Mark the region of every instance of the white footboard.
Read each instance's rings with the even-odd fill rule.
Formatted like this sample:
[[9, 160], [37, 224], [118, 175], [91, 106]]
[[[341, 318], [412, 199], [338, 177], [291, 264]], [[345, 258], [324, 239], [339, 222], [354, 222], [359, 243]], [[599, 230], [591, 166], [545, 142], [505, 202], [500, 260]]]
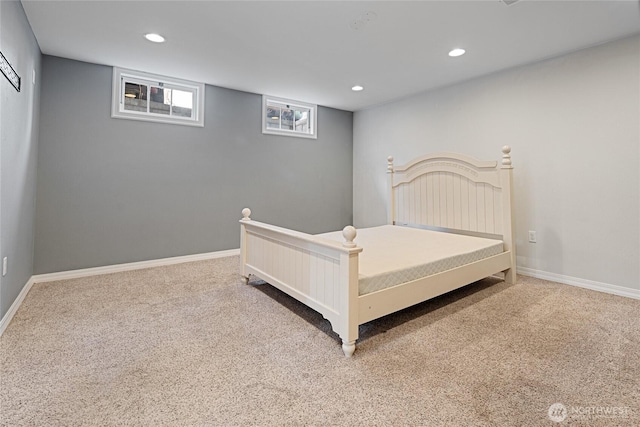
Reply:
[[358, 336], [358, 255], [362, 250], [353, 241], [356, 236], [356, 229], [348, 225], [343, 231], [345, 242], [341, 244], [311, 235], [251, 220], [249, 208], [242, 210], [241, 231], [241, 274], [247, 280], [250, 275], [255, 275], [320, 313], [331, 322], [333, 330], [340, 336], [344, 353], [348, 356], [353, 354]]

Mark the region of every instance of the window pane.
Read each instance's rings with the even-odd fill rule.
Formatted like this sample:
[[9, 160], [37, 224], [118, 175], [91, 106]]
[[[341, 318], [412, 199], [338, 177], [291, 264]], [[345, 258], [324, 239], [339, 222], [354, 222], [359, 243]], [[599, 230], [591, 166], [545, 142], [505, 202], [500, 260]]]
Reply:
[[294, 129], [294, 110], [287, 108], [282, 108], [281, 113], [281, 129], [292, 130]]
[[267, 106], [267, 112], [266, 117], [267, 115], [266, 122], [267, 128], [276, 129], [280, 129], [280, 108], [277, 106]]
[[309, 114], [310, 110], [306, 109], [297, 109], [294, 111], [295, 123], [295, 130], [299, 132], [308, 133], [310, 132], [309, 123]]
[[125, 110], [147, 112], [147, 91], [148, 89], [146, 85], [139, 84], [127, 82], [125, 82], [124, 107]]
[[193, 109], [193, 93], [191, 92], [174, 89], [172, 91], [173, 102], [172, 105], [172, 115], [176, 116], [183, 117], [191, 118]]
[[170, 115], [171, 95], [171, 89], [167, 89], [160, 87], [154, 86], [150, 86], [150, 110], [149, 112], [157, 114]]

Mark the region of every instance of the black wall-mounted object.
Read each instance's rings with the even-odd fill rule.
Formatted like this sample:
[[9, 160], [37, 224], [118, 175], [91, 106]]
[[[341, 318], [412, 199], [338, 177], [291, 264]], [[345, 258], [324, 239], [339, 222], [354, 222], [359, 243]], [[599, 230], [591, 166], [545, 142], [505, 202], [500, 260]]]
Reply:
[[5, 76], [18, 92], [20, 92], [21, 82], [21, 78], [16, 72], [8, 61], [0, 51], [0, 69]]

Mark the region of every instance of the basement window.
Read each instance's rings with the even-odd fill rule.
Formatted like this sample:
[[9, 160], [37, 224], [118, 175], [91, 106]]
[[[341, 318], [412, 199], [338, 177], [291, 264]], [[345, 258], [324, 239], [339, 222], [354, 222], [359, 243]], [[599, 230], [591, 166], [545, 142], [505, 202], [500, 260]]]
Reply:
[[316, 139], [317, 115], [317, 105], [279, 98], [263, 96], [262, 119], [262, 133], [300, 137]]
[[204, 127], [204, 84], [114, 67], [113, 76], [112, 118], [118, 118], [196, 126]]

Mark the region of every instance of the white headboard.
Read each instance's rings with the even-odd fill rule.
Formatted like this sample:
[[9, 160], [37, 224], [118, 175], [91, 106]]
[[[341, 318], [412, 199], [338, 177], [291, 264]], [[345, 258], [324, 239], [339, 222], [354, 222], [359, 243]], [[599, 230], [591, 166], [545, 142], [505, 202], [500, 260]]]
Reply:
[[513, 242], [512, 167], [509, 146], [503, 146], [501, 166], [497, 161], [481, 161], [463, 155], [450, 153], [438, 153], [421, 157], [401, 166], [394, 166], [392, 157], [388, 157], [388, 168], [390, 192], [389, 224], [412, 225], [442, 228], [467, 232], [502, 236], [511, 251]]

